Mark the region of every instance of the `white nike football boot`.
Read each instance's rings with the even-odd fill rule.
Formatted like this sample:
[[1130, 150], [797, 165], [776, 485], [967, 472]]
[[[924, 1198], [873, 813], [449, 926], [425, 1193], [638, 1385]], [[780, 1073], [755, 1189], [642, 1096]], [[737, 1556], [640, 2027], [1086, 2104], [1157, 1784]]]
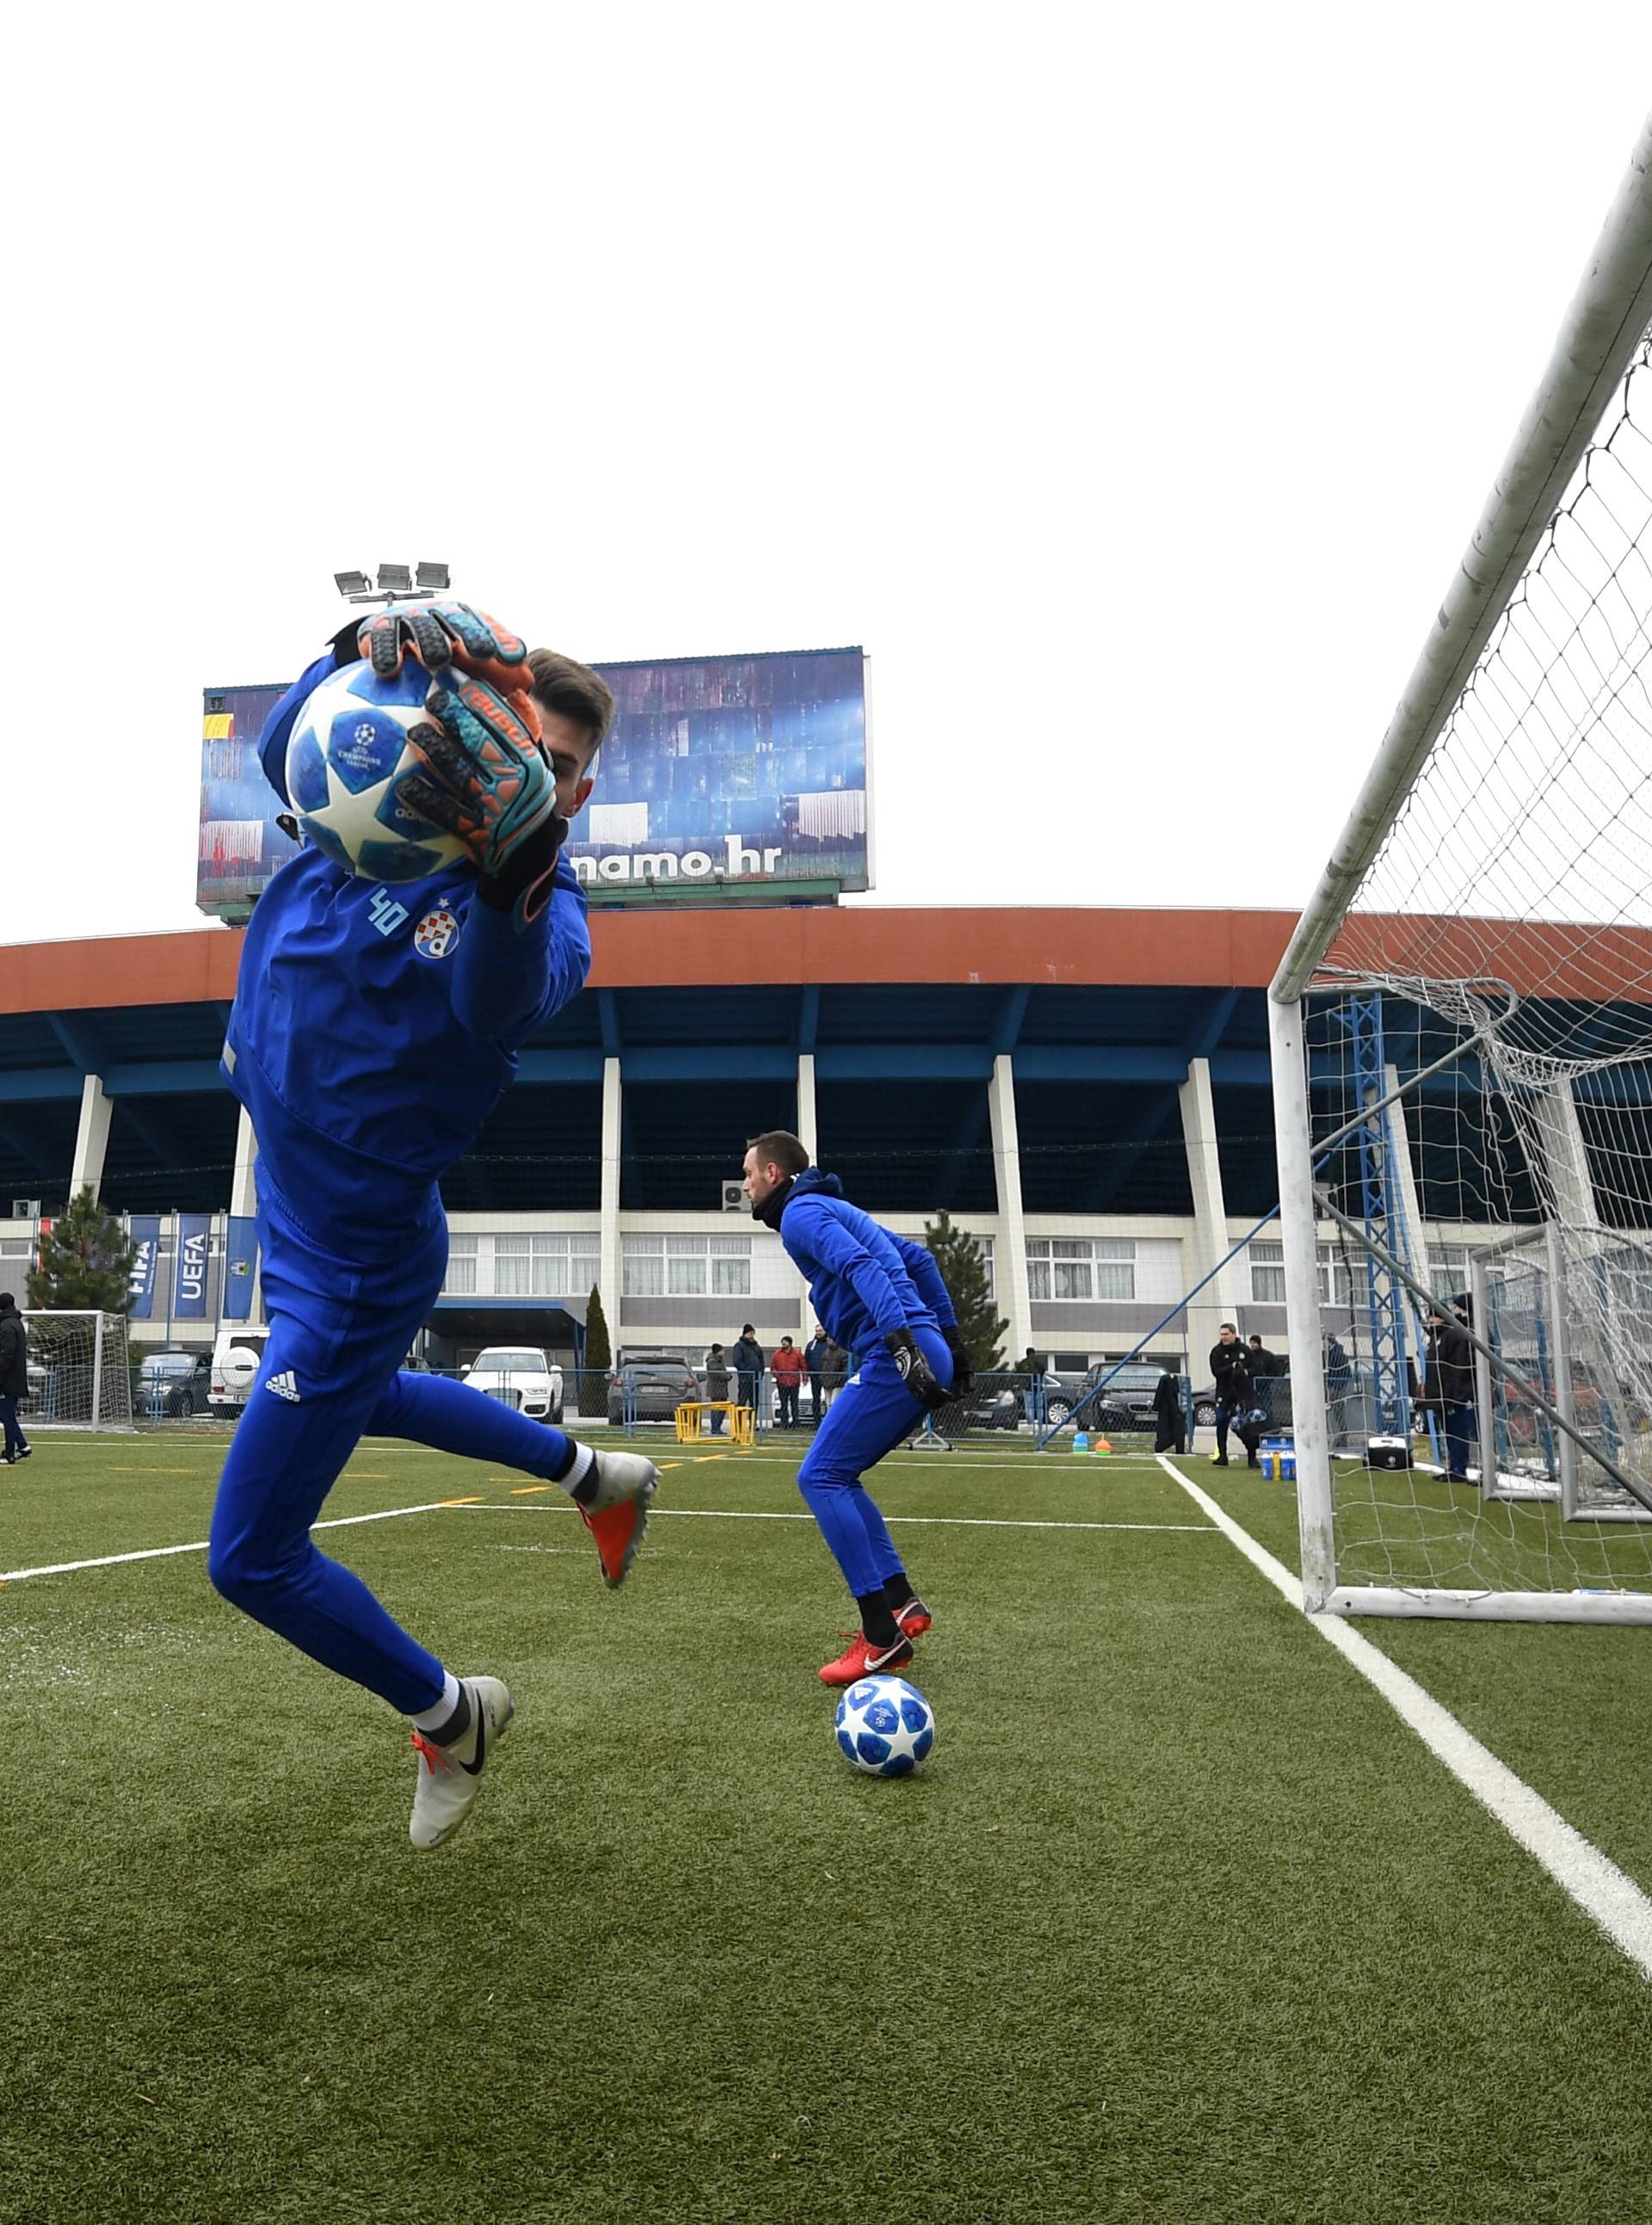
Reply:
[[654, 1462], [641, 1455], [604, 1449], [594, 1454], [597, 1490], [589, 1506], [575, 1502], [579, 1514], [597, 1545], [604, 1580], [611, 1589], [622, 1585], [644, 1540], [650, 1506], [658, 1487], [659, 1470]]
[[496, 1677], [482, 1677], [459, 1680], [471, 1704], [472, 1720], [465, 1734], [451, 1744], [441, 1746], [415, 1729], [410, 1741], [420, 1755], [419, 1774], [409, 1829], [414, 1847], [430, 1851], [447, 1841], [465, 1820], [476, 1799], [484, 1766], [513, 1717], [515, 1707], [506, 1684]]

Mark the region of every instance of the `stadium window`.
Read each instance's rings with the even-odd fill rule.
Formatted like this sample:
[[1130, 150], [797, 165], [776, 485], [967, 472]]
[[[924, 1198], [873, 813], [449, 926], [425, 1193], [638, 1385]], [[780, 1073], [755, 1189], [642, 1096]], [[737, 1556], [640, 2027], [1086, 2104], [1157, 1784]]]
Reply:
[[1317, 1246], [1317, 1274], [1320, 1304], [1348, 1307], [1351, 1302], [1351, 1270], [1339, 1246], [1335, 1241], [1321, 1242]]
[[1092, 1246], [1095, 1258], [1095, 1294], [1098, 1299], [1107, 1302], [1132, 1302], [1136, 1296], [1135, 1263], [1136, 1248], [1132, 1239], [1097, 1239]]
[[1131, 1300], [1135, 1294], [1135, 1245], [1127, 1239], [1029, 1239], [1026, 1250], [1030, 1297], [1065, 1302]]
[[1430, 1290], [1437, 1298], [1448, 1299], [1465, 1292], [1468, 1285], [1468, 1248], [1462, 1245], [1430, 1245], [1427, 1248], [1428, 1277]]
[[672, 1296], [702, 1296], [706, 1293], [707, 1272], [707, 1239], [702, 1235], [669, 1236], [665, 1239], [667, 1293]]
[[663, 1236], [626, 1236], [623, 1237], [622, 1293], [625, 1297], [663, 1296], [665, 1288], [665, 1254]]
[[526, 1234], [497, 1234], [494, 1239], [495, 1271], [494, 1291], [499, 1296], [527, 1296], [531, 1294], [531, 1239]]
[[748, 1296], [751, 1290], [751, 1239], [747, 1236], [714, 1236], [710, 1239], [711, 1286], [713, 1296]]
[[478, 1242], [475, 1235], [453, 1233], [449, 1238], [449, 1255], [443, 1286], [445, 1291], [459, 1296], [474, 1294], [477, 1288], [477, 1259]]
[[1263, 1239], [1251, 1242], [1248, 1248], [1251, 1303], [1260, 1305], [1284, 1305], [1286, 1299], [1282, 1241]]

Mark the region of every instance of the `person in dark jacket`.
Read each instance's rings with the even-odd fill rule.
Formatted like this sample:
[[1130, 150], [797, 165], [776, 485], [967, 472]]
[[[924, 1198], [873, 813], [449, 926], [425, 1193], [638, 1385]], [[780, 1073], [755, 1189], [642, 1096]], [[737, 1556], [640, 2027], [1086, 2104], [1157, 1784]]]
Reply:
[[1332, 1450], [1351, 1433], [1354, 1418], [1353, 1381], [1352, 1370], [1346, 1350], [1333, 1331], [1322, 1332], [1323, 1368], [1327, 1413], [1327, 1428]]
[[832, 1347], [822, 1325], [817, 1322], [814, 1334], [804, 1349], [804, 1356], [810, 1389], [811, 1414], [813, 1421], [817, 1426], [823, 1413], [822, 1400], [823, 1380], [829, 1354]]
[[737, 1402], [755, 1410], [756, 1406], [759, 1381], [766, 1366], [765, 1354], [756, 1339], [754, 1326], [747, 1323], [733, 1348], [731, 1357], [738, 1375]]
[[1264, 1424], [1271, 1423], [1275, 1419], [1272, 1387], [1273, 1380], [1287, 1373], [1287, 1365], [1283, 1358], [1266, 1347], [1260, 1334], [1252, 1334], [1248, 1340], [1253, 1406], [1261, 1412]]
[[1467, 1469], [1476, 1434], [1473, 1356], [1466, 1331], [1456, 1315], [1437, 1311], [1434, 1317], [1433, 1350], [1428, 1367], [1427, 1389], [1440, 1411], [1446, 1440], [1447, 1481], [1469, 1482]]
[[[725, 1349], [720, 1342], [712, 1344], [706, 1354], [704, 1365], [705, 1389], [704, 1395], [706, 1402], [726, 1402], [729, 1398], [731, 1374]], [[722, 1435], [725, 1417], [721, 1412], [713, 1412], [710, 1417], [710, 1435]]]
[[17, 1401], [28, 1396], [27, 1326], [16, 1308], [14, 1294], [0, 1291], [0, 1422], [3, 1422], [3, 1449], [0, 1455], [8, 1465], [30, 1455], [32, 1450], [17, 1421]]
[[1216, 1395], [1217, 1451], [1213, 1465], [1227, 1467], [1229, 1424], [1237, 1424], [1242, 1443], [1245, 1442], [1250, 1467], [1257, 1466], [1254, 1444], [1244, 1434], [1245, 1419], [1252, 1405], [1252, 1382], [1249, 1353], [1231, 1322], [1221, 1324], [1218, 1341], [1211, 1349], [1210, 1360]]
[[1161, 1374], [1155, 1391], [1154, 1404], [1156, 1418], [1155, 1452], [1173, 1451], [1179, 1455], [1186, 1452], [1186, 1420], [1180, 1374], [1167, 1368]]

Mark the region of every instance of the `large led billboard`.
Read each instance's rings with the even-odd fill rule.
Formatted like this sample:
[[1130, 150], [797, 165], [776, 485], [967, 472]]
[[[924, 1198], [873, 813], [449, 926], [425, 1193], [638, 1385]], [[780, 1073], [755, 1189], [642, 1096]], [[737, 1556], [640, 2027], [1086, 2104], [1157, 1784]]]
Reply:
[[[868, 746], [864, 650], [853, 648], [606, 664], [598, 667], [616, 693], [617, 717], [603, 751], [593, 799], [573, 825], [566, 853], [592, 892], [621, 900], [748, 891], [755, 883], [823, 895], [870, 886]], [[254, 748], [262, 725], [286, 683], [206, 689], [197, 903], [213, 916], [242, 916], [294, 846], [275, 822], [281, 805], [265, 782]]]

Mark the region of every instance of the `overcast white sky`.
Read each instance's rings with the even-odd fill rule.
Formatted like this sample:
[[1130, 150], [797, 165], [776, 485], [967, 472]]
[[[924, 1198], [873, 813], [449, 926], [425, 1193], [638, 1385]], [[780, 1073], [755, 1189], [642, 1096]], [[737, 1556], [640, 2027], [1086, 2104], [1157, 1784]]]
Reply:
[[333, 569], [424, 555], [447, 558], [459, 588], [534, 638], [595, 660], [864, 643], [872, 660], [878, 903], [1299, 904], [1311, 890], [1539, 374], [1652, 98], [1652, 10], [1613, 0], [1372, 8], [875, 5], [364, 7], [28, 12], [14, 29], [3, 163], [10, 219], [3, 572], [9, 685], [0, 815], [0, 941], [22, 941], [199, 925], [193, 904], [202, 685], [288, 678], [339, 621]]

